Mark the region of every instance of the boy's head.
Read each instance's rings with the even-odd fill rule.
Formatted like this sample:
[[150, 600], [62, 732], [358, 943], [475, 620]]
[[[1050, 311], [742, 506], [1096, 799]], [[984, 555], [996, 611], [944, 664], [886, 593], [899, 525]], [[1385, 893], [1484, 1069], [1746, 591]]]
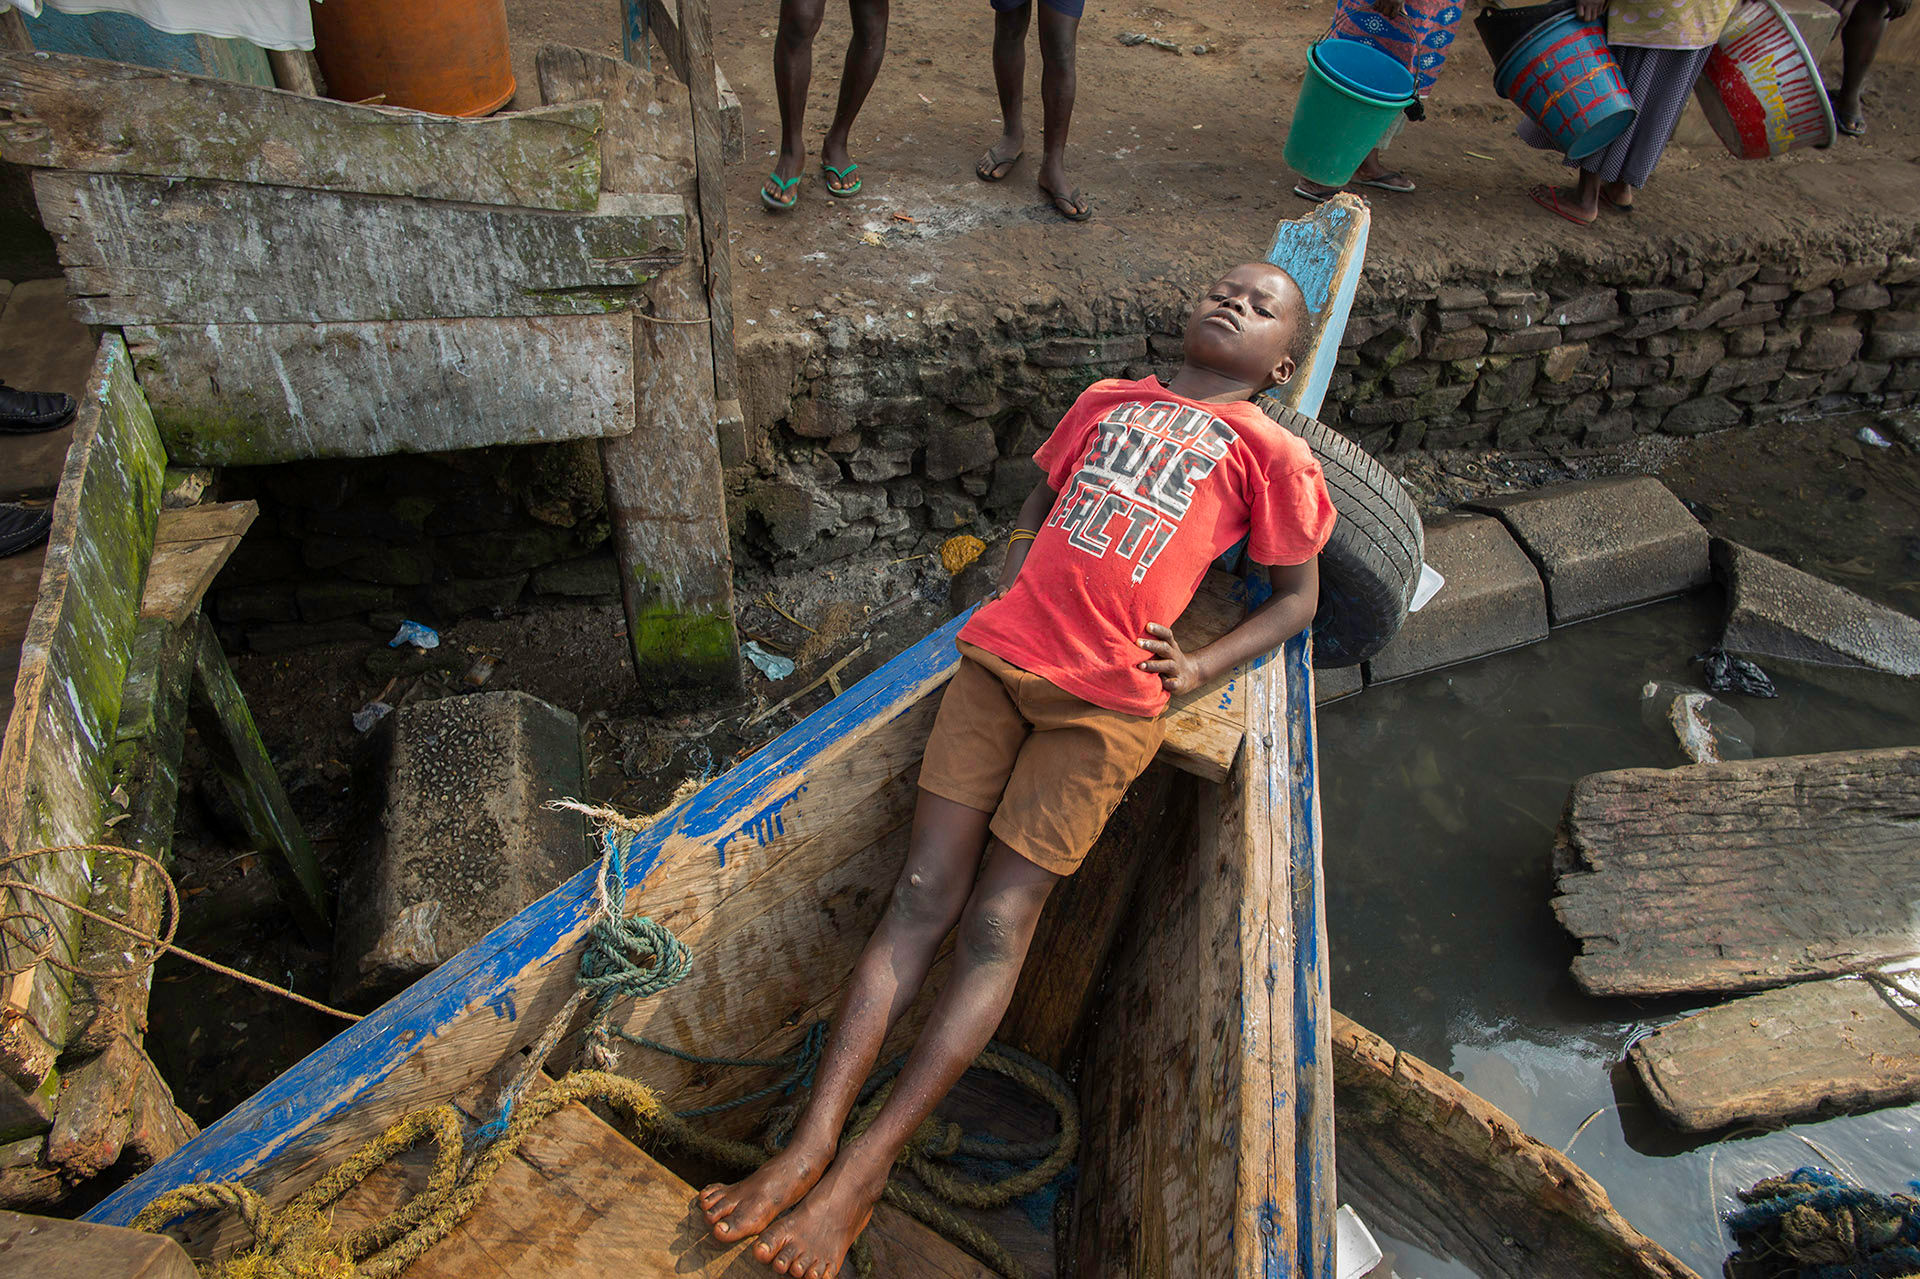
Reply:
[[1263, 262], [1243, 264], [1230, 270], [1208, 289], [1191, 314], [1184, 336], [1183, 353], [1188, 366], [1202, 368], [1247, 385], [1249, 396], [1290, 379], [1294, 372], [1296, 347], [1311, 323], [1302, 292], [1291, 276], [1279, 267]]

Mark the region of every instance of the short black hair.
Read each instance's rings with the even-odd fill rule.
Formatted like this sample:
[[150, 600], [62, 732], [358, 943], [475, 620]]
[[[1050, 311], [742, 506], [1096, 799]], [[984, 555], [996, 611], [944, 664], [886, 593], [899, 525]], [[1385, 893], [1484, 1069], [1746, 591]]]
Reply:
[[1293, 325], [1293, 338], [1286, 355], [1298, 364], [1304, 356], [1313, 322], [1313, 314], [1304, 297], [1304, 291], [1290, 273], [1278, 266], [1274, 267], [1292, 283], [1295, 291], [1291, 306]]

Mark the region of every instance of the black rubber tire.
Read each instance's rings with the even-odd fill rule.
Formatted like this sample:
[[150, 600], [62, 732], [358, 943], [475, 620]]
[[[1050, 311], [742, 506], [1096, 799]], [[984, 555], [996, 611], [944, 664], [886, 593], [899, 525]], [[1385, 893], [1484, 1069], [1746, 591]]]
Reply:
[[1423, 529], [1415, 503], [1397, 479], [1358, 445], [1330, 427], [1264, 396], [1259, 405], [1275, 421], [1307, 442], [1321, 466], [1339, 518], [1321, 555], [1319, 604], [1314, 621], [1314, 666], [1332, 668], [1358, 664], [1378, 653], [1402, 626], [1420, 575], [1424, 551]]

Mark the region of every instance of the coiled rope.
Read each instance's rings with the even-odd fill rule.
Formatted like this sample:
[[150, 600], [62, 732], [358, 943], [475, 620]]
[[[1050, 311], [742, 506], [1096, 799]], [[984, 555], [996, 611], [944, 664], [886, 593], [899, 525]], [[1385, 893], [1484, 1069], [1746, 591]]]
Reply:
[[[1728, 1259], [1728, 1273], [1742, 1279], [1869, 1279], [1884, 1276], [1920, 1276], [1920, 1200], [1908, 1195], [1886, 1195], [1859, 1188], [1821, 1169], [1804, 1167], [1791, 1174], [1765, 1179], [1739, 1195], [1748, 1206], [1727, 1215], [1727, 1224], [1739, 1249]], [[1911, 1186], [1920, 1193], [1920, 1181]]]

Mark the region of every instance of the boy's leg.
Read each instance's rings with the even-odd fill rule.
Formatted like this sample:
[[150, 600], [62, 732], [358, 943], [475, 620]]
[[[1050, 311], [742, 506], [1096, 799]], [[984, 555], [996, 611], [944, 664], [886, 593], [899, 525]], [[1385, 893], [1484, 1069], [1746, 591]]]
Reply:
[[882, 1110], [865, 1132], [842, 1149], [819, 1182], [794, 1211], [763, 1232], [753, 1254], [783, 1274], [819, 1279], [837, 1273], [848, 1248], [865, 1224], [886, 1183], [892, 1164], [916, 1129], [985, 1047], [1008, 1007], [1042, 909], [1059, 876], [1037, 866], [995, 838], [987, 851], [986, 864], [961, 916], [952, 973]]
[[[781, 144], [774, 171], [783, 180], [798, 176], [805, 161], [804, 118], [807, 92], [810, 85], [813, 42], [822, 21], [825, 0], [782, 0], [774, 49], [774, 77], [781, 124]], [[768, 182], [766, 189], [779, 203], [791, 202], [781, 189]]]
[[831, 1160], [848, 1113], [876, 1061], [886, 1035], [917, 994], [939, 946], [966, 905], [987, 839], [988, 813], [921, 790], [907, 859], [886, 911], [857, 962], [832, 1022], [832, 1031], [805, 1108], [785, 1149], [740, 1183], [710, 1186], [698, 1198], [717, 1238], [728, 1243], [759, 1232], [817, 1182]]
[[1090, 207], [1071, 186], [1063, 162], [1077, 86], [1075, 62], [1079, 17], [1062, 13], [1041, 2], [1038, 25], [1043, 64], [1042, 85], [1044, 144], [1043, 160], [1038, 176], [1039, 186], [1064, 216], [1081, 221], [1090, 213]]
[[[823, 141], [822, 158], [825, 164], [844, 171], [850, 161], [849, 142], [851, 128], [875, 81], [885, 53], [889, 15], [889, 0], [849, 0], [853, 30], [840, 83], [836, 114]], [[850, 177], [846, 181], [849, 186], [855, 180]]]
[[1024, 77], [1026, 62], [1026, 40], [1034, 0], [1028, 0], [1013, 9], [994, 9], [994, 29], [992, 59], [996, 88], [1003, 120], [1003, 134], [976, 163], [976, 175], [987, 181], [1000, 181], [1024, 150]]

